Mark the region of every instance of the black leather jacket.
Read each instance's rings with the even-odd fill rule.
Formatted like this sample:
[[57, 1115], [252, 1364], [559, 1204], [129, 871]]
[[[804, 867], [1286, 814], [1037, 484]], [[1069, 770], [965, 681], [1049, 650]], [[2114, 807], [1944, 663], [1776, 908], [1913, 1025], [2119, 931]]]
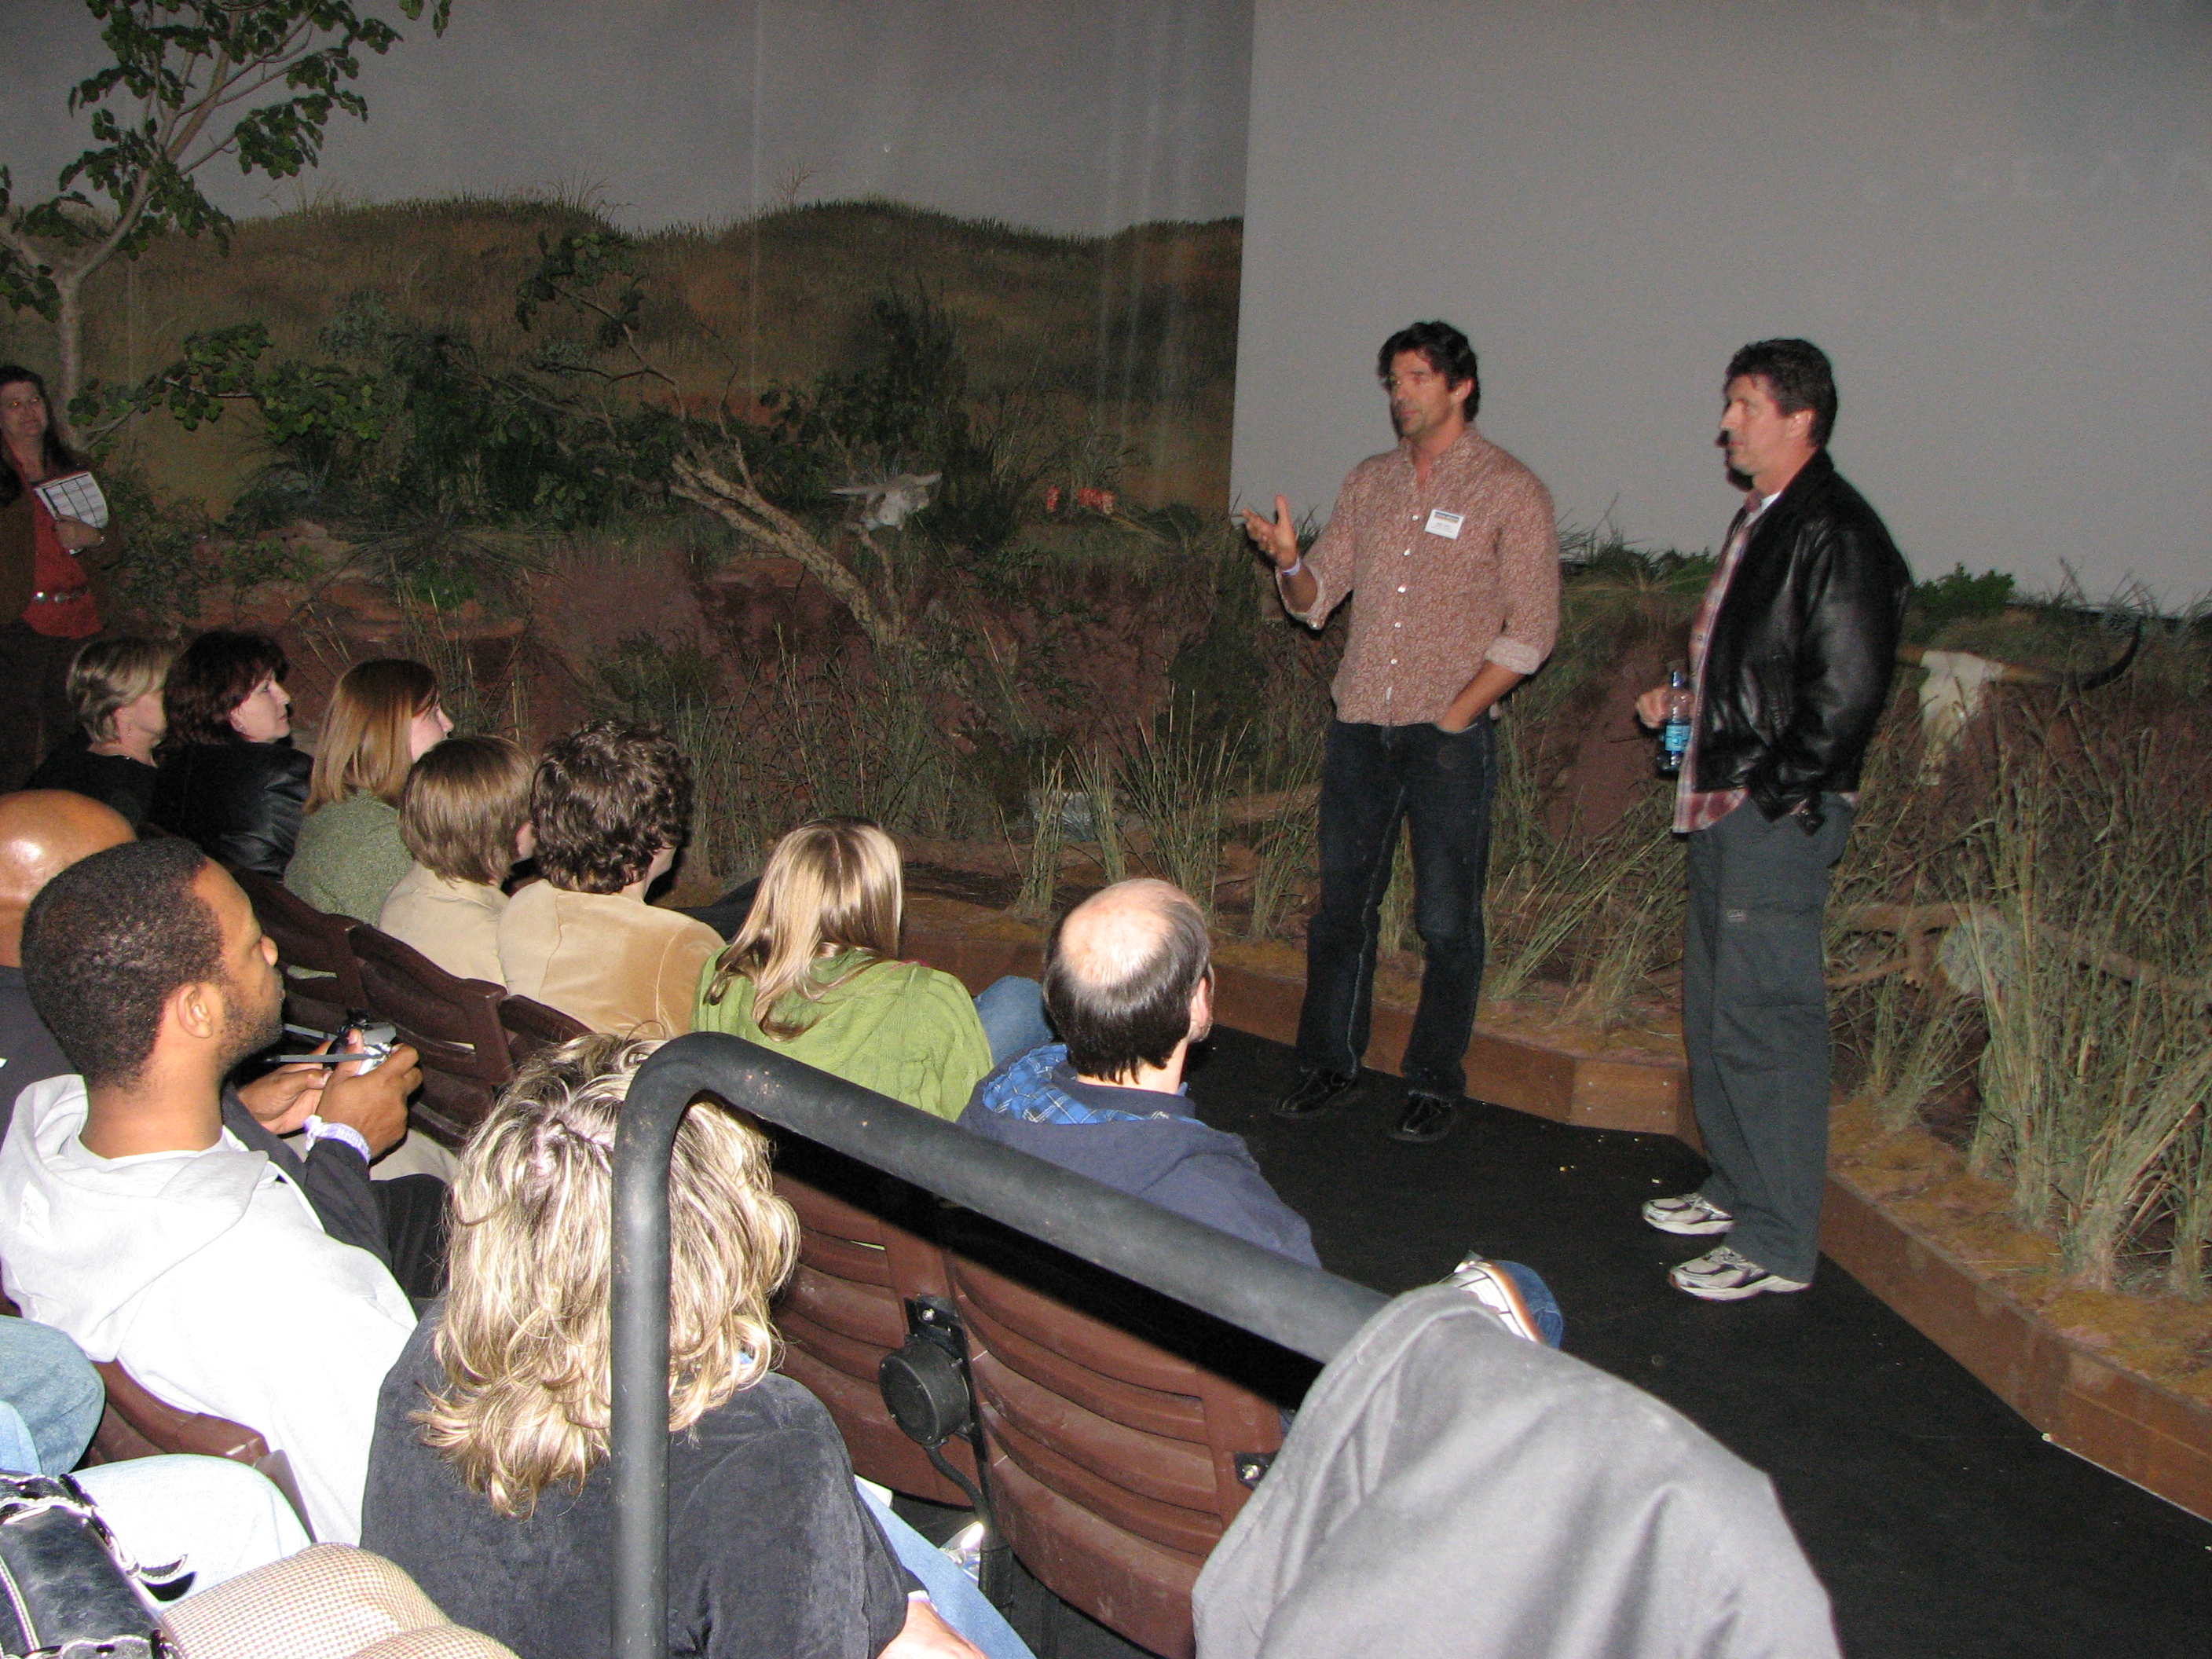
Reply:
[[158, 827], [194, 842], [214, 860], [280, 879], [294, 852], [307, 794], [313, 757], [279, 742], [184, 745], [161, 755], [148, 818]]
[[1821, 451], [1810, 459], [1759, 518], [1724, 596], [1706, 648], [1696, 733], [1693, 787], [1703, 792], [1741, 788], [1771, 822], [1806, 806], [1816, 828], [1821, 793], [1856, 789], [1863, 755], [1887, 702], [1911, 577], [1879, 517]]

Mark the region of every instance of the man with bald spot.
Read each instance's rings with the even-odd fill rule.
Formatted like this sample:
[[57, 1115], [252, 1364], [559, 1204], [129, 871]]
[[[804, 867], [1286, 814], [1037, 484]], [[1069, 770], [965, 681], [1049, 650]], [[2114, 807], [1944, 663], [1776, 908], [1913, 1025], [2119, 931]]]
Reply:
[[1308, 1265], [1318, 1265], [1306, 1223], [1274, 1193], [1239, 1137], [1208, 1127], [1196, 1118], [1184, 1093], [1183, 1073], [1189, 1049], [1209, 1035], [1212, 1024], [1210, 936], [1193, 901], [1169, 883], [1149, 879], [1122, 882], [1094, 895], [1064, 916], [1048, 944], [1042, 984], [1045, 1011], [1065, 1042], [1043, 1045], [1011, 1060], [979, 1083], [960, 1126]]
[[[301, 1188], [331, 1237], [374, 1254], [417, 1300], [434, 1295], [443, 1284], [446, 1183], [425, 1174], [371, 1182], [370, 1163], [406, 1133], [406, 1098], [420, 1075], [414, 1051], [402, 1044], [378, 1071], [356, 1078], [349, 1067], [314, 1065], [283, 1067], [222, 1091], [222, 1125], [246, 1147], [264, 1153]], [[21, 969], [22, 929], [30, 902], [57, 874], [87, 857], [137, 839], [126, 820], [101, 803], [67, 791], [29, 791], [0, 796], [0, 1137], [5, 1136], [17, 1095], [31, 1085], [74, 1071], [31, 1003]], [[296, 1149], [291, 1139], [312, 1121], [312, 1132]]]

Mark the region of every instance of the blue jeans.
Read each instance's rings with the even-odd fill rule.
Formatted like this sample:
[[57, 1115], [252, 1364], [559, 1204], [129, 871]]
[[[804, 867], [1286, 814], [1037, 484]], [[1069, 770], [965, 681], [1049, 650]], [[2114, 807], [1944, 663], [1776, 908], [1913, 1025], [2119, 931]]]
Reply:
[[1564, 1316], [1555, 1296], [1536, 1271], [1516, 1261], [1496, 1261], [1494, 1265], [1510, 1277], [1540, 1329], [1547, 1346], [1559, 1347], [1564, 1334]]
[[1410, 1090], [1456, 1101], [1465, 1091], [1464, 1057], [1472, 1033], [1485, 953], [1483, 908], [1496, 772], [1496, 740], [1492, 720], [1482, 716], [1463, 732], [1446, 733], [1432, 724], [1385, 726], [1334, 722], [1329, 732], [1320, 790], [1318, 824], [1322, 895], [1308, 933], [1307, 979], [1297, 1052], [1303, 1067], [1356, 1074], [1369, 1043], [1380, 903], [1389, 884], [1401, 824], [1410, 825], [1417, 927], [1425, 953], [1420, 999], [1401, 1071]]
[[[0, 1400], [13, 1407], [33, 1443], [29, 1448], [9, 1447], [10, 1467], [21, 1473], [62, 1474], [75, 1468], [100, 1423], [105, 1406], [104, 1387], [88, 1358], [71, 1339], [58, 1329], [21, 1318], [0, 1316]], [[35, 1451], [35, 1462], [22, 1462], [25, 1449]]]
[[863, 1484], [857, 1487], [901, 1563], [921, 1581], [941, 1618], [988, 1659], [1034, 1659], [1030, 1650], [963, 1571], [884, 1504]]
[[999, 979], [974, 999], [988, 1042], [994, 1068], [1036, 1047], [1055, 1040], [1042, 1012], [1041, 986], [1035, 979], [1010, 975]]

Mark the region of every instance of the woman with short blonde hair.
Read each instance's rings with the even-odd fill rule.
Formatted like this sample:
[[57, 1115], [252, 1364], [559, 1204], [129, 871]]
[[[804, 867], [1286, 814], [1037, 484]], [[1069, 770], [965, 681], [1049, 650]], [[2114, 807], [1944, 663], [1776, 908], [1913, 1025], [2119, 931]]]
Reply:
[[384, 659], [354, 665], [339, 678], [321, 722], [304, 819], [283, 881], [291, 890], [320, 911], [373, 921], [411, 862], [398, 834], [398, 801], [413, 763], [451, 732], [453, 723], [442, 710], [437, 678], [425, 665], [408, 659]]
[[[470, 1141], [453, 1192], [450, 1285], [442, 1310], [426, 1317], [383, 1384], [364, 1499], [363, 1546], [404, 1567], [446, 1614], [532, 1659], [604, 1649], [612, 1595], [604, 1561], [614, 1513], [608, 1473], [612, 1158], [617, 1125], [635, 1071], [659, 1043], [593, 1034], [526, 1061]], [[912, 1585], [856, 1490], [844, 1447], [827, 1412], [803, 1386], [775, 1373], [768, 1299], [793, 1268], [799, 1225], [771, 1187], [769, 1147], [759, 1132], [714, 1102], [699, 1101], [679, 1123], [669, 1172], [669, 1596], [672, 1646], [712, 1659], [756, 1654], [881, 1655], [923, 1626], [973, 1654], [907, 1596]]]
[[[750, 911], [727, 947], [702, 973], [693, 1029], [730, 1032], [779, 1050], [819, 1069], [949, 1120], [957, 1120], [979, 1080], [1012, 1053], [1048, 1038], [1034, 981], [1003, 979], [976, 1000], [951, 975], [896, 958], [903, 903], [902, 866], [896, 845], [881, 829], [862, 818], [835, 817], [811, 822], [787, 834], [772, 852]], [[1010, 1046], [999, 1032], [1018, 1030], [1018, 1046]]]
[[502, 982], [497, 928], [508, 901], [501, 885], [514, 862], [531, 854], [530, 799], [534, 762], [518, 744], [501, 736], [469, 735], [449, 737], [423, 754], [409, 775], [398, 802], [398, 836], [414, 861], [385, 901], [376, 925], [456, 976]]
[[69, 667], [68, 696], [85, 741], [58, 746], [31, 776], [25, 788], [70, 790], [106, 803], [122, 814], [136, 830], [143, 822], [149, 807], [157, 774], [155, 750], [167, 729], [162, 695], [176, 648], [155, 640], [118, 635], [90, 641], [77, 650]]

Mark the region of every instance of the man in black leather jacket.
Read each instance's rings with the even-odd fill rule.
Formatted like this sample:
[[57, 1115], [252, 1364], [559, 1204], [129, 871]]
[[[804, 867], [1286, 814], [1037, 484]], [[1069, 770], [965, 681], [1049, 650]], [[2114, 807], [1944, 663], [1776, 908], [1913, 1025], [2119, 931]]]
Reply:
[[[1856, 811], [1861, 760], [1887, 698], [1911, 575], [1876, 513], [1835, 469], [1825, 449], [1837, 402], [1829, 360], [1808, 341], [1780, 338], [1746, 345], [1729, 362], [1720, 439], [1732, 477], [1750, 486], [1691, 635], [1696, 707], [1680, 777], [1674, 828], [1687, 840], [1689, 902], [1685, 956], [1684, 1024], [1693, 1103], [1712, 1173], [1697, 1192], [1647, 1202], [1644, 1218], [1662, 1231], [1729, 1240], [1671, 1271], [1676, 1287], [1708, 1300], [1804, 1289], [1816, 1267], [1832, 1083], [1821, 935], [1829, 883]], [[1639, 698], [1638, 715], [1655, 727], [1664, 719], [1665, 687]]]

